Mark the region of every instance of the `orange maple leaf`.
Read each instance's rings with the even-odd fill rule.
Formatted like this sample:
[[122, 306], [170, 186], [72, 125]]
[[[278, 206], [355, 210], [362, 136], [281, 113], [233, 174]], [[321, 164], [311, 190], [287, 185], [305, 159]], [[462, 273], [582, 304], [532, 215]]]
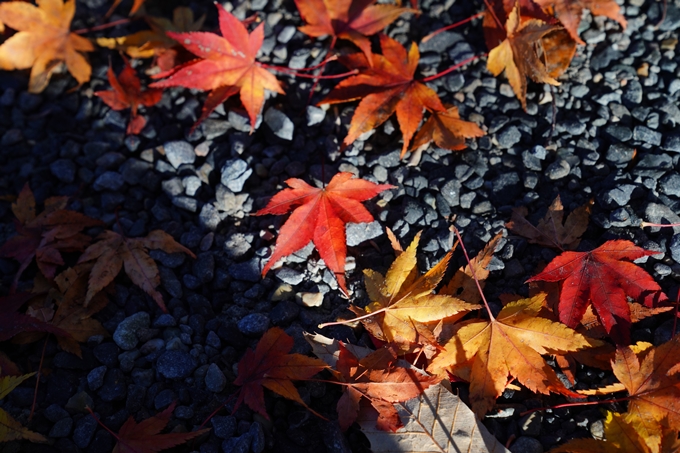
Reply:
[[361, 179], [354, 179], [352, 173], [344, 172], [335, 175], [324, 189], [316, 188], [297, 178], [289, 178], [285, 183], [292, 188], [285, 189], [273, 196], [266, 207], [253, 215], [263, 215], [270, 214], [281, 215], [295, 209], [287, 222], [282, 226], [276, 242], [275, 250], [262, 272], [263, 276], [280, 259], [302, 248], [312, 241], [326, 265], [335, 275], [341, 289], [347, 294], [346, 282], [344, 275], [346, 252], [345, 224], [349, 222], [356, 223], [369, 223], [374, 220], [369, 211], [360, 203], [374, 197], [381, 192], [394, 187], [387, 184], [380, 185]]
[[240, 98], [249, 115], [252, 133], [255, 128], [256, 120], [265, 101], [265, 89], [281, 94], [284, 92], [275, 76], [260, 65], [255, 59], [264, 39], [264, 23], [262, 23], [250, 34], [240, 21], [222, 7], [216, 4], [222, 36], [203, 32], [179, 33], [167, 32], [169, 36], [177, 41], [188, 50], [200, 58], [178, 68], [172, 72], [169, 78], [155, 83], [149, 87], [160, 88], [177, 86], [210, 91], [203, 107], [202, 113], [194, 128], [204, 120], [214, 109], [236, 93], [240, 93]]
[[457, 107], [451, 107], [442, 112], [432, 111], [429, 118], [416, 134], [411, 147], [413, 149], [419, 148], [420, 146], [427, 145], [433, 141], [438, 147], [455, 151], [466, 149], [465, 138], [477, 138], [485, 135], [484, 131], [474, 123], [460, 119]]
[[59, 266], [65, 263], [60, 253], [81, 251], [91, 242], [91, 238], [80, 232], [85, 228], [102, 225], [101, 221], [93, 219], [77, 212], [64, 209], [68, 201], [68, 197], [51, 197], [45, 201], [45, 210], [36, 216], [35, 199], [29, 185], [25, 184], [16, 202], [11, 206], [16, 218], [15, 225], [18, 234], [10, 238], [0, 249], [0, 256], [15, 258], [19, 263], [19, 269], [14, 279], [13, 286], [15, 286], [24, 271], [35, 258], [39, 269], [47, 279], [53, 279]]
[[294, 345], [293, 338], [286, 334], [282, 329], [276, 327], [268, 330], [259, 341], [255, 350], [248, 349], [238, 364], [238, 375], [234, 384], [242, 387], [236, 403], [236, 408], [244, 401], [252, 410], [269, 419], [265, 406], [263, 387], [266, 388], [290, 400], [297, 402], [312, 411], [304, 402], [293, 384], [292, 380], [308, 379], [328, 367], [322, 360], [305, 356], [301, 354], [288, 354]]
[[149, 255], [147, 249], [159, 249], [169, 253], [184, 253], [195, 259], [195, 255], [190, 250], [178, 243], [168, 234], [161, 230], [154, 230], [143, 238], [127, 238], [113, 231], [105, 231], [98, 236], [99, 241], [88, 247], [79, 259], [78, 263], [94, 262], [89, 278], [89, 286], [84, 305], [87, 306], [96, 294], [113, 281], [124, 266], [126, 273], [134, 283], [150, 295], [163, 311], [167, 311], [161, 293], [156, 289], [160, 283], [159, 271], [154, 261]]
[[533, 0], [539, 5], [545, 9], [549, 9], [553, 10], [557, 18], [575, 41], [582, 45], [586, 44], [578, 35], [578, 28], [584, 10], [587, 9], [594, 15], [605, 16], [618, 22], [625, 31], [627, 24], [625, 17], [621, 14], [619, 5], [613, 0]]
[[138, 109], [139, 105], [150, 107], [156, 104], [161, 100], [163, 90], [157, 89], [142, 90], [140, 81], [134, 70], [125, 58], [125, 66], [117, 78], [111, 65], [107, 72], [108, 79], [113, 90], [101, 91], [94, 92], [95, 95], [99, 97], [110, 107], [114, 110], [131, 109], [131, 114], [126, 133], [133, 135], [139, 134], [146, 124], [146, 119], [142, 116], [138, 116]]
[[417, 13], [417, 10], [386, 4], [374, 5], [375, 0], [294, 0], [302, 18], [308, 24], [299, 28], [300, 31], [312, 37], [319, 37], [328, 35], [332, 37], [330, 48], [333, 48], [337, 39], [345, 39], [351, 41], [364, 52], [370, 63], [371, 55], [371, 42], [367, 37], [380, 31], [395, 20], [402, 14], [409, 12]]
[[627, 296], [642, 302], [649, 308], [668, 299], [660, 287], [645, 270], [629, 262], [659, 253], [643, 249], [626, 240], [612, 240], [589, 252], [565, 252], [551, 261], [542, 272], [531, 278], [526, 282], [541, 281], [557, 282], [563, 280], [559, 304], [559, 320], [568, 326], [574, 328], [579, 324], [590, 301], [607, 332], [617, 344], [625, 344], [629, 343], [631, 319]]
[[5, 2], [0, 5], [0, 23], [18, 31], [0, 46], [0, 69], [5, 70], [25, 69], [32, 68], [29, 83], [29, 92], [40, 93], [46, 88], [52, 74], [63, 61], [67, 68], [80, 85], [90, 80], [91, 67], [80, 52], [94, 51], [94, 47], [90, 41], [74, 33], [70, 33], [70, 25], [74, 15], [76, 6], [75, 0], [68, 0], [64, 3], [60, 0], [40, 0], [37, 7], [25, 2]]
[[332, 104], [361, 99], [354, 113], [348, 133], [343, 142], [344, 146], [348, 146], [364, 133], [377, 127], [388, 119], [395, 112], [403, 137], [402, 157], [409, 148], [409, 144], [423, 117], [423, 108], [431, 111], [442, 112], [446, 110], [435, 91], [428, 87], [423, 83], [414, 79], [414, 74], [418, 64], [420, 54], [416, 44], [412, 43], [408, 53], [402, 45], [393, 39], [381, 34], [380, 41], [383, 54], [372, 54], [369, 61], [365, 55], [357, 53], [343, 57], [339, 60], [350, 69], [359, 69], [359, 74], [349, 77], [338, 84], [320, 104]]

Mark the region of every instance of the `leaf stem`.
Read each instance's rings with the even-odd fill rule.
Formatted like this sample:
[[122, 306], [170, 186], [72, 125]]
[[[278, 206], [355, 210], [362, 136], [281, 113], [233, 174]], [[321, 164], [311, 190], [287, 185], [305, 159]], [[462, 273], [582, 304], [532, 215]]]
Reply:
[[98, 31], [124, 24], [131, 22], [132, 20], [128, 18], [122, 19], [89, 28], [78, 29], [71, 32], [77, 34], [83, 34], [91, 32]]
[[478, 278], [477, 277], [474, 269], [459, 231], [456, 227], [452, 225], [451, 227], [456, 235], [469, 267], [473, 278], [486, 308], [489, 315], [491, 321], [494, 322], [495, 318], [486, 299]]
[[426, 83], [441, 77], [448, 74], [453, 71], [471, 62], [488, 55], [486, 52], [485, 54], [481, 55], [476, 55], [472, 57], [468, 58], [461, 62], [441, 72], [425, 78], [420, 81]]
[[49, 332], [46, 336], [41, 355], [41, 359], [40, 359], [38, 371], [36, 374], [36, 384], [34, 390], [34, 395], [30, 413], [28, 419], [29, 423], [30, 422], [34, 413], [36, 404], [37, 396], [42, 369], [46, 350], [46, 346], [50, 336]]
[[292, 69], [274, 65], [270, 65], [262, 63], [258, 63], [263, 67], [270, 70], [274, 71], [281, 72], [297, 77], [315, 79], [332, 79], [341, 78], [356, 74], [360, 71], [357, 69], [344, 73], [332, 75], [322, 76], [324, 75], [304, 74], [300, 73]]
[[237, 395], [241, 392], [242, 388], [241, 386], [236, 392], [231, 394], [227, 400], [223, 403], [216, 409], [203, 421], [199, 427], [199, 429], [202, 429], [206, 424], [209, 421], [223, 408]]
[[324, 328], [329, 326], [338, 325], [343, 325], [355, 322], [375, 315], [386, 311], [390, 307], [385, 307], [380, 309], [362, 316], [355, 318], [347, 320], [341, 321], [331, 322], [320, 324], [319, 323], [318, 328]]
[[438, 34], [455, 28], [473, 20], [484, 15], [484, 12], [481, 12], [462, 20], [455, 23], [441, 28], [425, 36], [421, 41], [422, 44], [428, 41]]
[[568, 403], [553, 406], [536, 408], [528, 410], [519, 414], [521, 416], [523, 416], [537, 411], [541, 411], [557, 409], [571, 407], [575, 407], [591, 405], [607, 404], [623, 402], [631, 400], [631, 396], [628, 396], [620, 398], [606, 400]]

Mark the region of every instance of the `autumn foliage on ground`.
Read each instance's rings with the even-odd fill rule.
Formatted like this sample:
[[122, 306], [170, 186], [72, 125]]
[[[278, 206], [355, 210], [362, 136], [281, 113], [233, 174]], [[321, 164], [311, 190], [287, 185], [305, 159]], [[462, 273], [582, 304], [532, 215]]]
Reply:
[[[478, 419], [495, 411], [496, 401], [507, 388], [525, 388], [538, 395], [559, 395], [574, 404], [587, 404], [587, 398], [626, 404], [606, 413], [604, 439], [572, 440], [553, 451], [618, 451], [663, 452], [680, 451], [677, 428], [680, 424], [680, 348], [678, 336], [659, 346], [629, 340], [632, 323], [673, 309], [670, 301], [646, 270], [635, 262], [656, 254], [627, 240], [611, 240], [591, 249], [578, 248], [589, 223], [590, 203], [566, 215], [558, 196], [538, 224], [529, 222], [527, 208], [516, 208], [506, 229], [534, 244], [561, 252], [528, 282], [528, 294], [504, 296], [500, 311], [484, 297], [489, 265], [502, 234], [495, 237], [476, 257], [470, 257], [459, 238], [450, 252], [425, 273], [418, 269], [419, 232], [405, 249], [392, 234], [393, 262], [383, 276], [380, 269], [363, 269], [367, 300], [356, 300], [345, 274], [347, 251], [345, 224], [374, 222], [370, 201], [392, 187], [338, 172], [321, 188], [294, 177], [256, 215], [287, 215], [262, 274], [267, 274], [280, 260], [312, 242], [349, 303], [347, 315], [331, 324], [350, 324], [365, 329], [374, 341], [374, 351], [317, 335], [307, 337], [317, 358], [291, 353], [294, 340], [279, 328], [270, 329], [238, 362], [236, 407], [243, 403], [267, 420], [265, 389], [317, 412], [306, 404], [294, 385], [296, 381], [320, 380], [343, 389], [337, 405], [338, 423], [344, 431], [357, 422], [370, 436], [411, 434], [413, 418], [432, 417], [452, 435], [460, 421], [425, 408], [430, 394], [447, 401], [454, 399], [447, 382], [468, 383], [470, 409], [460, 409], [470, 424], [469, 450], [487, 432], [478, 430]], [[314, 100], [320, 105], [357, 102], [343, 145], [344, 149], [394, 116], [402, 134], [400, 158], [426, 151], [431, 144], [454, 151], [464, 149], [466, 140], [484, 136], [484, 127], [461, 118], [457, 107], [445, 103], [427, 83], [460, 67], [446, 68], [431, 77], [420, 76], [418, 43], [402, 44], [381, 31], [404, 14], [418, 14], [418, 9], [369, 1], [296, 0], [302, 34], [329, 40], [328, 53], [320, 66], [294, 70], [257, 61], [264, 39], [264, 23], [255, 17], [242, 21], [217, 4], [218, 32], [202, 31], [204, 18], [195, 18], [189, 8], [177, 8], [172, 19], [143, 15], [150, 29], [124, 36], [98, 38], [95, 43], [138, 60], [152, 58], [149, 81], [141, 82], [138, 62], [115, 56], [107, 74], [110, 88], [93, 93], [113, 110], [130, 110], [126, 134], [140, 134], [168, 86], [207, 92], [195, 129], [224, 102], [236, 97], [247, 113], [252, 134], [268, 97], [294, 89], [277, 78], [277, 74], [322, 81], [340, 79], [326, 95]], [[107, 229], [102, 222], [70, 209], [67, 197], [50, 197], [39, 204], [26, 184], [12, 204], [16, 234], [0, 247], [0, 255], [15, 260], [19, 266], [8, 294], [0, 298], [0, 340], [23, 344], [53, 337], [62, 350], [81, 356], [80, 344], [95, 335], [108, 335], [95, 315], [106, 307], [113, 282], [123, 274], [165, 312], [158, 267], [148, 251], [152, 250], [196, 256], [161, 229], [137, 238], [127, 237], [119, 224]], [[582, 41], [577, 32], [584, 8], [614, 20], [625, 28], [626, 22], [613, 0], [525, 0], [515, 1], [487, 1], [482, 25], [488, 49], [487, 68], [495, 77], [503, 73], [525, 109], [529, 80], [556, 86]], [[81, 35], [93, 30], [71, 30], [76, 0], [39, 0], [36, 5], [22, 1], [0, 3], [0, 26], [8, 37], [0, 46], [0, 70], [29, 70], [28, 91], [39, 94], [63, 65], [80, 86], [89, 82], [92, 71], [85, 54], [96, 50], [93, 42]], [[208, 430], [164, 433], [175, 404], [144, 420], [128, 419], [116, 434], [116, 452], [159, 451], [192, 440]], [[574, 370], [581, 365], [611, 370], [617, 381], [606, 387], [578, 391], [573, 388]], [[48, 441], [0, 410], [0, 440]], [[17, 366], [0, 354], [0, 400], [35, 374], [21, 374]], [[416, 447], [428, 452], [436, 436], [427, 431]], [[468, 264], [449, 271], [454, 254], [464, 255]], [[324, 75], [331, 62], [349, 72]], [[144, 12], [143, 1], [137, 0], [130, 14]], [[336, 51], [337, 41], [345, 41], [351, 51]]]

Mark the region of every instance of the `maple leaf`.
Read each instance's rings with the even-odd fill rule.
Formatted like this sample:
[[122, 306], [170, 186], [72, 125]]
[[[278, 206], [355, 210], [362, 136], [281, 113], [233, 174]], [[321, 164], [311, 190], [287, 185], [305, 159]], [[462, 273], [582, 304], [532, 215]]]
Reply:
[[346, 39], [355, 44], [370, 60], [372, 55], [370, 41], [367, 37], [380, 31], [395, 20], [402, 14], [410, 12], [415, 14], [416, 10], [387, 4], [374, 5], [375, 0], [294, 0], [302, 18], [308, 24], [299, 28], [300, 31], [312, 37], [319, 37], [328, 35], [332, 37], [331, 49], [337, 39]]
[[[0, 407], [0, 442], [5, 442], [15, 440], [25, 439], [34, 442], [47, 442], [48, 440], [40, 434], [33, 432], [24, 427], [4, 410]], [[0, 377], [0, 400], [5, 398], [10, 392], [27, 379], [35, 375], [35, 373], [30, 373], [20, 376], [4, 376]]]
[[460, 119], [457, 107], [451, 107], [442, 112], [432, 111], [428, 119], [415, 136], [411, 149], [415, 149], [427, 145], [433, 141], [438, 147], [455, 151], [461, 150], [466, 148], [465, 139], [470, 138], [477, 138], [485, 135], [484, 131], [474, 123]]
[[629, 414], [620, 414], [612, 412], [607, 412], [604, 424], [604, 436], [606, 440], [584, 439], [573, 439], [562, 445], [553, 449], [548, 453], [608, 453], [612, 452], [625, 453], [675, 453], [680, 452], [680, 443], [678, 439], [678, 430], [657, 422], [654, 430], [659, 434], [654, 439], [646, 438], [639, 420]]
[[352, 305], [348, 308], [360, 317], [363, 325], [376, 339], [397, 345], [399, 349], [408, 351], [423, 333], [427, 336], [428, 329], [421, 324], [448, 318], [480, 307], [479, 305], [467, 303], [457, 298], [447, 295], [437, 295], [432, 293], [444, 275], [451, 255], [451, 251], [436, 265], [423, 275], [418, 276], [416, 253], [420, 237], [419, 232], [408, 248], [395, 259], [384, 277], [378, 271], [364, 270], [366, 289], [371, 302], [363, 309]]
[[19, 263], [19, 268], [13, 282], [13, 288], [17, 285], [19, 278], [35, 257], [39, 269], [48, 280], [54, 278], [57, 267], [64, 264], [61, 252], [73, 252], [83, 250], [91, 241], [90, 237], [81, 233], [84, 228], [98, 226], [103, 223], [77, 212], [64, 209], [68, 201], [68, 197], [52, 197], [46, 200], [44, 205], [45, 209], [41, 214], [36, 215], [35, 209], [35, 199], [29, 185], [25, 184], [16, 202], [12, 204], [12, 210], [16, 217], [15, 226], [18, 234], [10, 238], [0, 249], [0, 256], [15, 258]]
[[625, 31], [627, 25], [627, 21], [621, 13], [619, 5], [614, 0], [533, 0], [539, 5], [545, 9], [549, 9], [553, 10], [557, 18], [575, 41], [582, 45], [586, 44], [578, 35], [578, 29], [584, 9], [588, 9], [594, 15], [605, 16], [618, 22]]
[[436, 93], [423, 83], [414, 79], [414, 74], [418, 64], [420, 54], [416, 44], [412, 43], [408, 53], [402, 45], [393, 39], [381, 34], [380, 41], [383, 54], [372, 54], [369, 61], [364, 54], [354, 54], [343, 57], [339, 60], [350, 69], [359, 69], [359, 73], [340, 82], [320, 104], [332, 104], [361, 99], [354, 113], [348, 133], [343, 142], [344, 146], [348, 146], [364, 133], [376, 128], [383, 123], [395, 112], [403, 136], [402, 157], [409, 148], [409, 144], [423, 117], [423, 110], [442, 112], [446, 110]]
[[94, 47], [90, 41], [74, 33], [70, 33], [70, 25], [74, 15], [76, 6], [75, 0], [37, 0], [38, 7], [25, 2], [5, 2], [0, 5], [0, 22], [18, 31], [0, 46], [0, 69], [5, 70], [25, 69], [32, 68], [29, 83], [29, 93], [40, 93], [46, 88], [52, 74], [62, 61], [80, 85], [90, 80], [91, 67], [80, 52], [94, 51]]
[[168, 234], [161, 230], [154, 230], [143, 238], [128, 238], [113, 231], [106, 231], [98, 236], [99, 241], [88, 247], [79, 259], [78, 264], [91, 261], [95, 261], [89, 276], [89, 286], [84, 304], [86, 308], [96, 294], [113, 281], [123, 267], [131, 281], [148, 293], [163, 311], [167, 311], [161, 293], [156, 289], [160, 283], [159, 271], [154, 261], [148, 254], [148, 249], [158, 249], [170, 253], [184, 253], [192, 257], [197, 258], [190, 250], [178, 243]]
[[665, 302], [667, 298], [659, 286], [645, 270], [629, 262], [659, 253], [643, 249], [626, 240], [612, 240], [589, 252], [565, 252], [553, 259], [542, 272], [526, 281], [542, 281], [554, 282], [563, 281], [558, 308], [560, 321], [570, 327], [575, 328], [583, 317], [587, 306], [591, 301], [597, 315], [608, 333], [617, 344], [629, 343], [631, 319], [626, 297], [631, 297], [649, 307]]
[[431, 373], [444, 376], [451, 366], [453, 374], [457, 376], [456, 367], [470, 363], [470, 400], [473, 411], [481, 417], [493, 407], [495, 399], [501, 395], [508, 383], [508, 376], [515, 378], [533, 392], [545, 394], [555, 392], [574, 397], [579, 395], [566, 388], [559, 379], [552, 368], [545, 363], [541, 354], [575, 351], [586, 347], [590, 344], [584, 336], [561, 324], [537, 316], [546, 296], [542, 294], [530, 299], [525, 299], [507, 304], [496, 317], [490, 320], [469, 320], [456, 325], [454, 335], [446, 344], [443, 351], [436, 356], [428, 368]]
[[177, 33], [199, 31], [202, 27], [205, 19], [205, 15], [195, 20], [193, 12], [189, 7], [178, 7], [173, 10], [173, 17], [172, 21], [162, 17], [145, 16], [144, 18], [152, 30], [143, 30], [126, 36], [111, 38], [97, 38], [96, 41], [99, 46], [126, 52], [131, 58], [146, 58], [157, 57], [156, 63], [162, 72], [193, 59], [193, 55], [181, 46], [177, 41], [166, 34], [168, 31]]
[[58, 336], [69, 337], [68, 333], [58, 327], [26, 314], [18, 313], [19, 308], [33, 296], [29, 293], [17, 293], [0, 298], [0, 341], [4, 341], [24, 332], [46, 332], [53, 333]]
[[[174, 432], [163, 434], [159, 434], [166, 426], [172, 416], [176, 402], [172, 402], [166, 409], [152, 417], [147, 418], [139, 423], [136, 422], [133, 416], [130, 416], [120, 429], [117, 435], [105, 427], [105, 428], [116, 437], [117, 441], [112, 453], [155, 453], [184, 443], [209, 431], [210, 428], [202, 429], [191, 432]], [[101, 422], [94, 414], [91, 409], [87, 408], [91, 415], [100, 425], [104, 426]]]
[[185, 33], [167, 32], [168, 36], [174, 39], [189, 51], [201, 58], [184, 65], [171, 74], [169, 78], [150, 85], [155, 88], [161, 88], [179, 86], [202, 90], [210, 92], [204, 104], [202, 113], [194, 128], [204, 120], [214, 109], [236, 93], [240, 93], [240, 99], [249, 115], [252, 133], [255, 128], [256, 120], [264, 103], [266, 90], [285, 94], [275, 76], [260, 65], [255, 59], [264, 39], [264, 23], [262, 23], [250, 34], [240, 21], [222, 7], [216, 4], [222, 36], [212, 33], [199, 32]]
[[108, 106], [114, 110], [122, 110], [128, 108], [132, 109], [126, 132], [129, 135], [138, 135], [146, 124], [146, 119], [142, 116], [138, 116], [138, 109], [139, 105], [150, 107], [156, 105], [161, 99], [163, 90], [157, 89], [142, 90], [140, 81], [134, 70], [125, 58], [125, 66], [117, 78], [111, 65], [107, 72], [108, 79], [110, 84], [113, 89], [105, 91], [97, 91], [93, 93], [102, 99]]
[[277, 239], [274, 252], [262, 271], [263, 276], [280, 259], [302, 248], [312, 241], [329, 270], [333, 272], [341, 289], [348, 293], [344, 276], [346, 253], [346, 243], [345, 224], [350, 222], [355, 223], [373, 223], [373, 216], [361, 203], [394, 186], [386, 184], [377, 184], [361, 179], [353, 178], [353, 173], [342, 172], [335, 175], [325, 188], [315, 188], [298, 178], [291, 178], [285, 181], [289, 187], [274, 195], [265, 208], [258, 211], [253, 215], [264, 215], [268, 214], [281, 215], [295, 209], [286, 223], [282, 226]]
[[269, 420], [265, 405], [263, 388], [266, 388], [290, 400], [297, 402], [313, 412], [304, 402], [292, 382], [293, 380], [308, 379], [328, 367], [323, 361], [300, 354], [288, 354], [294, 345], [293, 338], [288, 335], [281, 329], [276, 327], [268, 330], [259, 341], [255, 350], [248, 349], [238, 364], [238, 375], [234, 384], [242, 387], [236, 403], [237, 408], [243, 401], [253, 410]]
[[560, 28], [537, 19], [521, 20], [519, 5], [515, 6], [509, 15], [505, 25], [507, 36], [503, 42], [490, 50], [487, 62], [487, 68], [495, 77], [504, 71], [513, 90], [526, 111], [527, 76], [537, 82], [558, 86], [559, 82], [550, 73], [543, 60], [536, 50], [540, 40], [550, 33]]
[[592, 204], [592, 200], [588, 203], [575, 209], [564, 219], [564, 209], [559, 194], [550, 205], [545, 215], [535, 227], [526, 218], [528, 211], [526, 207], [513, 208], [511, 219], [506, 225], [509, 230], [525, 238], [531, 243], [563, 250], [572, 250], [579, 246], [581, 237], [587, 228]]

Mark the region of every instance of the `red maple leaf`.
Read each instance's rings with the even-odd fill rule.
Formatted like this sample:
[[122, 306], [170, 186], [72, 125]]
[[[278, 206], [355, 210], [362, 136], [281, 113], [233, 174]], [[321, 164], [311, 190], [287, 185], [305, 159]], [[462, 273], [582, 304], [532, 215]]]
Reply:
[[105, 91], [98, 91], [93, 94], [99, 97], [110, 107], [114, 110], [122, 110], [127, 108], [131, 108], [131, 114], [126, 133], [131, 135], [135, 135], [140, 133], [146, 123], [146, 119], [142, 116], [138, 116], [138, 109], [139, 105], [150, 107], [156, 104], [161, 100], [163, 90], [157, 89], [142, 90], [140, 80], [126, 58], [125, 60], [125, 66], [117, 78], [112, 68], [110, 65], [107, 74], [110, 85], [114, 89]]
[[344, 172], [335, 175], [325, 188], [314, 188], [300, 179], [292, 178], [285, 181], [289, 187], [274, 195], [266, 207], [258, 211], [255, 215], [275, 214], [281, 215], [294, 210], [287, 222], [282, 226], [277, 240], [274, 252], [262, 272], [263, 276], [280, 259], [302, 248], [312, 241], [326, 265], [335, 275], [341, 289], [347, 294], [346, 282], [344, 275], [346, 252], [345, 224], [349, 222], [356, 223], [370, 223], [375, 219], [366, 208], [360, 203], [374, 197], [381, 192], [394, 187], [388, 184], [379, 185], [362, 179], [354, 179], [352, 173]]
[[583, 316], [590, 300], [595, 311], [609, 335], [619, 344], [628, 344], [630, 339], [631, 317], [627, 297], [631, 297], [649, 307], [668, 300], [660, 287], [645, 270], [628, 261], [632, 261], [659, 253], [643, 249], [626, 240], [612, 240], [589, 252], [565, 252], [551, 261], [541, 273], [528, 280], [528, 282], [536, 281], [563, 282], [558, 307], [560, 321], [572, 328], [576, 328]]
[[351, 0], [347, 1], [327, 0], [294, 0], [302, 18], [308, 24], [299, 28], [304, 33], [312, 37], [331, 36], [333, 41], [329, 47], [333, 49], [336, 39], [346, 39], [352, 42], [363, 51], [367, 57], [371, 59], [371, 42], [367, 37], [380, 31], [395, 20], [402, 14], [408, 12], [417, 12], [416, 10], [387, 4], [373, 5], [376, 0]]
[[348, 133], [343, 142], [346, 147], [356, 140], [360, 135], [377, 127], [384, 122], [395, 112], [403, 137], [402, 158], [409, 147], [409, 143], [416, 131], [423, 117], [423, 109], [439, 112], [446, 110], [435, 91], [413, 78], [420, 56], [418, 47], [413, 43], [408, 51], [398, 42], [384, 35], [380, 35], [380, 41], [383, 54], [372, 54], [370, 61], [364, 55], [358, 53], [343, 57], [339, 60], [350, 69], [359, 69], [360, 73], [342, 81], [333, 90], [320, 104], [338, 103], [361, 99], [354, 113]]
[[256, 119], [262, 108], [265, 98], [265, 89], [281, 94], [284, 92], [275, 76], [260, 65], [255, 59], [264, 39], [264, 23], [262, 23], [250, 34], [240, 21], [222, 7], [216, 4], [219, 15], [219, 23], [222, 36], [213, 33], [199, 32], [181, 33], [167, 32], [168, 36], [177, 41], [189, 51], [201, 58], [157, 76], [164, 77], [170, 75], [168, 79], [153, 83], [150, 87], [161, 88], [179, 86], [201, 90], [210, 91], [203, 107], [202, 113], [194, 128], [210, 115], [214, 109], [236, 93], [240, 93], [240, 98], [250, 118], [251, 132], [255, 129]]
[[0, 341], [5, 341], [22, 332], [47, 332], [64, 337], [70, 337], [69, 334], [60, 328], [31, 316], [22, 313], [18, 313], [18, 309], [35, 294], [29, 293], [18, 293], [3, 297], [0, 297]]
[[267, 388], [284, 397], [307, 407], [291, 380], [308, 379], [328, 367], [322, 360], [305, 356], [301, 354], [288, 354], [294, 345], [294, 340], [280, 328], [272, 328], [267, 331], [259, 341], [255, 350], [248, 349], [238, 364], [238, 375], [233, 384], [242, 386], [236, 405], [237, 408], [243, 401], [254, 411], [269, 419], [265, 408], [264, 393], [263, 388]]

